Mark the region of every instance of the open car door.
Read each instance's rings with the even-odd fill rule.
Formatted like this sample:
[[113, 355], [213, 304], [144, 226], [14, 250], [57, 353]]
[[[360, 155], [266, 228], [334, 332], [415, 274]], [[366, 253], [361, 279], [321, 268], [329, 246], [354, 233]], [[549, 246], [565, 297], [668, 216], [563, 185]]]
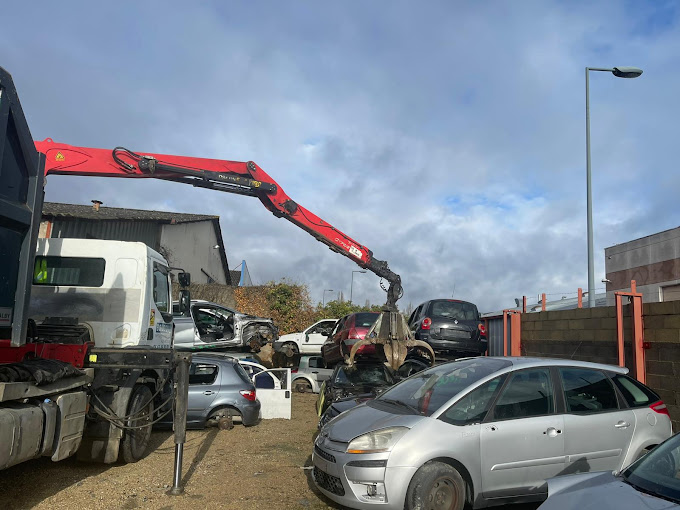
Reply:
[[[261, 404], [261, 415], [262, 419], [271, 419], [276, 418], [291, 419], [292, 409], [291, 384], [291, 368], [276, 368], [259, 372], [253, 376], [253, 381], [256, 387], [257, 397]], [[266, 379], [274, 376], [280, 383], [279, 388], [268, 388], [263, 384], [258, 385], [259, 378]]]

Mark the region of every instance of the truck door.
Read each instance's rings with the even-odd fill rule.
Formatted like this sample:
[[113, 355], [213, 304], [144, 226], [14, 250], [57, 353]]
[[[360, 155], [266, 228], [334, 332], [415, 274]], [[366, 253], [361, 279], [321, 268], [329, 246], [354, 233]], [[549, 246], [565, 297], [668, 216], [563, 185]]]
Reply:
[[152, 298], [150, 304], [149, 328], [150, 332], [147, 336], [147, 341], [152, 347], [161, 348], [171, 348], [172, 344], [173, 324], [169, 274], [167, 268], [154, 260], [152, 268]]
[[261, 388], [257, 388], [256, 393], [261, 405], [261, 413], [262, 419], [271, 419], [276, 418], [291, 419], [292, 402], [291, 395], [291, 368], [280, 368], [262, 371], [255, 375], [254, 382], [256, 386], [259, 378], [263, 378], [271, 376], [276, 377], [280, 382], [280, 388], [275, 389]]

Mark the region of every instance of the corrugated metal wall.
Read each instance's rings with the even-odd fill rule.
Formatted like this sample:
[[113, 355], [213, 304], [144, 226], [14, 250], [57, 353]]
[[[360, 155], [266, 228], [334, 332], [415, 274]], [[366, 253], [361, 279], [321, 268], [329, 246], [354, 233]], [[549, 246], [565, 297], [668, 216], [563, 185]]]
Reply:
[[[488, 323], [487, 335], [489, 356], [504, 356], [503, 341], [503, 315], [491, 318], [487, 319]], [[510, 317], [509, 315], [505, 317], [506, 322], [508, 343], [507, 350], [508, 356], [511, 351], [511, 324]]]
[[143, 242], [153, 249], [158, 251], [160, 247], [160, 224], [153, 222], [131, 221], [95, 221], [71, 218], [64, 220], [58, 218], [53, 221], [51, 238], [75, 238], [86, 239], [90, 238], [97, 239]]

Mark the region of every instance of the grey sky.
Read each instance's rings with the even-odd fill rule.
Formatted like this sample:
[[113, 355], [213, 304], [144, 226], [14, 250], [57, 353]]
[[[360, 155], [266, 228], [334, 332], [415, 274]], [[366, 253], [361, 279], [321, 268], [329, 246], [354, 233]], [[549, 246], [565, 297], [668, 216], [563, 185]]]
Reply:
[[[127, 146], [135, 150], [237, 160], [254, 160], [276, 179], [291, 197], [368, 247], [402, 276], [406, 293], [401, 307], [437, 296], [474, 300], [483, 311], [512, 305], [515, 297], [545, 293], [565, 294], [587, 286], [585, 219], [584, 66], [634, 65], [645, 69], [642, 78], [623, 81], [603, 72], [591, 75], [592, 144], [597, 282], [604, 276], [604, 247], [680, 225], [676, 196], [680, 182], [675, 155], [680, 77], [680, 34], [676, 2], [526, 2], [207, 2], [189, 8], [186, 2], [119, 2], [106, 6], [96, 2], [25, 3], [13, 7], [0, 33], [1, 65], [13, 74], [34, 138], [95, 147]], [[285, 278], [308, 284], [313, 298], [320, 301], [323, 289], [342, 290], [348, 298], [353, 262], [333, 253], [304, 232], [268, 213], [257, 200], [167, 183], [50, 176], [47, 200], [84, 204], [97, 197], [107, 205], [220, 215], [231, 266], [245, 258], [256, 283]], [[355, 275], [354, 294], [356, 302], [385, 300], [375, 275]]]

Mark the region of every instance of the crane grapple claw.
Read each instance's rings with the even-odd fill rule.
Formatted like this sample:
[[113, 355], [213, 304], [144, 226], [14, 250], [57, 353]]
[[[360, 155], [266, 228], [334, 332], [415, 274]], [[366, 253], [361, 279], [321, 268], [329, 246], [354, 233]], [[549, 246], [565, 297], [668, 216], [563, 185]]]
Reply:
[[368, 331], [364, 339], [357, 341], [353, 346], [349, 356], [348, 364], [353, 365], [357, 354], [363, 345], [376, 345], [375, 352], [377, 356], [382, 357], [384, 362], [394, 370], [398, 370], [405, 361], [411, 349], [417, 350], [421, 358], [427, 358], [432, 366], [435, 360], [434, 350], [426, 343], [415, 339], [407, 324], [403, 315], [399, 312], [383, 311]]

